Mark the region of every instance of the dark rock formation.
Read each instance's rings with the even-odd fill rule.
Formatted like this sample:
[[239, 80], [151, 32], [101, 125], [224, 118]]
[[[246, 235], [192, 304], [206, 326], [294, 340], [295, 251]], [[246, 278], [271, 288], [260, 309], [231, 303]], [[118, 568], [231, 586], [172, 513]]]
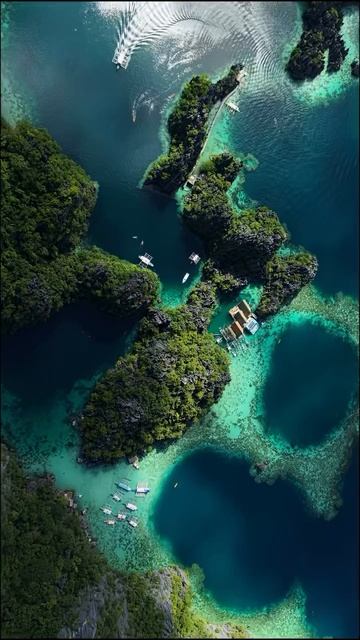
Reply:
[[266, 271], [266, 279], [261, 299], [256, 313], [260, 318], [264, 318], [269, 315], [277, 312], [282, 306], [291, 302], [300, 289], [311, 281], [316, 275], [318, 264], [316, 258], [308, 253], [299, 253], [287, 256], [276, 256], [267, 264]]
[[348, 52], [340, 32], [343, 21], [342, 2], [311, 1], [303, 14], [303, 32], [299, 42], [292, 52], [286, 68], [291, 77], [295, 80], [303, 80], [307, 78], [313, 79], [323, 71], [325, 64], [325, 50], [329, 51], [327, 71], [332, 72], [339, 70]]
[[359, 59], [354, 59], [351, 64], [351, 72], [354, 77], [358, 78], [359, 76]]
[[215, 287], [209, 283], [200, 283], [192, 291], [186, 304], [176, 309], [158, 310], [153, 308], [140, 324], [138, 336], [129, 354], [119, 360], [96, 385], [84, 410], [84, 419], [77, 424], [81, 434], [81, 457], [87, 464], [112, 463], [122, 457], [143, 453], [158, 441], [178, 438], [193, 421], [199, 419], [220, 397], [225, 385], [230, 380], [228, 371], [229, 361], [226, 352], [217, 345], [212, 335], [205, 331], [217, 303]]
[[184, 87], [179, 99], [168, 120], [168, 130], [170, 137], [170, 144], [168, 152], [162, 155], [149, 167], [144, 182], [144, 186], [154, 188], [168, 195], [172, 194], [180, 187], [184, 185], [197, 160], [206, 137], [208, 117], [213, 106], [218, 102], [223, 100], [238, 84], [238, 75], [243, 67], [239, 64], [232, 66], [225, 77], [212, 84], [206, 75], [194, 76]]

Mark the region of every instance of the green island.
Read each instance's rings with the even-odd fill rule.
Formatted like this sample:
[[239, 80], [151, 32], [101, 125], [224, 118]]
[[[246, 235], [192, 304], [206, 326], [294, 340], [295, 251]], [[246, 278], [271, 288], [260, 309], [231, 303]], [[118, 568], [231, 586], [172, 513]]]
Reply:
[[167, 126], [170, 140], [168, 152], [162, 155], [150, 165], [145, 177], [144, 186], [154, 188], [168, 195], [172, 194], [185, 183], [200, 153], [206, 138], [208, 130], [208, 122], [211, 110], [221, 103], [238, 85], [239, 72], [244, 68], [240, 63], [232, 66], [227, 74], [213, 84], [206, 74], [194, 76], [183, 88], [179, 100], [169, 116]]
[[241, 162], [227, 152], [211, 158], [200, 166], [199, 175], [190, 193], [185, 196], [182, 215], [185, 223], [202, 238], [210, 264], [205, 265], [203, 276], [218, 284], [220, 292], [232, 291], [249, 283], [263, 284], [264, 288], [257, 312], [262, 317], [276, 312], [285, 304], [289, 303], [302, 287], [315, 277], [317, 269], [317, 259], [307, 252], [300, 252], [286, 256], [279, 256], [275, 254], [288, 238], [288, 234], [275, 212], [263, 206], [238, 212], [232, 207], [227, 192], [241, 168]]
[[150, 309], [140, 324], [137, 338], [131, 350], [125, 357], [121, 357], [96, 385], [91, 393], [78, 426], [81, 434], [81, 457], [87, 464], [116, 462], [120, 457], [143, 453], [160, 441], [178, 438], [193, 421], [197, 420], [219, 399], [226, 384], [229, 380], [229, 357], [206, 330], [216, 303], [216, 287], [209, 282], [201, 282], [192, 291], [186, 304], [175, 309]]
[[231, 205], [227, 192], [241, 168], [241, 163], [227, 152], [211, 158], [200, 167], [198, 179], [184, 201], [183, 216], [185, 223], [202, 238], [209, 259], [205, 264], [201, 282], [194, 288], [185, 304], [175, 309], [151, 309], [141, 323], [137, 338], [130, 352], [103, 376], [91, 393], [78, 426], [81, 437], [81, 459], [88, 464], [117, 462], [121, 457], [144, 453], [158, 442], [179, 438], [190, 424], [200, 418], [220, 396], [229, 379], [227, 354], [206, 331], [212, 312], [217, 304], [217, 295], [232, 293], [250, 282], [263, 284], [263, 291], [257, 312], [263, 318], [290, 302], [303, 286], [313, 279], [317, 270], [317, 259], [306, 251], [280, 257], [276, 253], [289, 236], [275, 213], [264, 206], [237, 213]]
[[122, 317], [140, 314], [157, 298], [159, 283], [157, 276], [149, 271], [111, 255], [95, 247], [82, 246], [81, 241], [87, 227], [90, 214], [96, 204], [97, 188], [81, 167], [63, 154], [55, 141], [44, 129], [36, 128], [26, 122], [22, 122], [11, 128], [3, 119], [1, 125], [1, 196], [2, 218], [1, 259], [2, 282], [1, 303], [2, 332], [13, 332], [24, 326], [48, 319], [52, 313], [60, 309], [63, 305], [82, 299], [93, 301], [105, 310]]
[[293, 80], [301, 81], [308, 78], [313, 79], [322, 72], [325, 67], [325, 53], [328, 49], [327, 72], [334, 72], [339, 70], [348, 52], [341, 34], [341, 29], [343, 22], [343, 5], [352, 3], [313, 0], [307, 3], [302, 16], [303, 22], [303, 31], [299, 42], [293, 50], [286, 65], [286, 69]]
[[2, 557], [1, 572], [2, 594], [1, 602], [2, 638], [94, 637], [99, 638], [209, 638], [220, 637], [237, 638], [246, 637], [245, 631], [241, 626], [231, 623], [215, 625], [200, 617], [192, 608], [192, 593], [188, 572], [176, 566], [170, 566], [155, 572], [139, 574], [114, 571], [97, 549], [87, 530], [86, 517], [83, 513], [79, 514], [70, 492], [56, 489], [51, 475], [27, 475], [7, 446], [1, 443], [1, 543]]

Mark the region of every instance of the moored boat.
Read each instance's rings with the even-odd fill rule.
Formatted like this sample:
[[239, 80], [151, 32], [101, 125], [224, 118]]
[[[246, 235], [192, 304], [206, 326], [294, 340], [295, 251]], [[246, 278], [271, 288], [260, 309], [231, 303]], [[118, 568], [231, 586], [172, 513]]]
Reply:
[[107, 515], [111, 515], [112, 513], [112, 509], [110, 507], [104, 506], [105, 507], [100, 507], [100, 508], [103, 512], [103, 513]]
[[137, 506], [132, 503], [126, 503], [126, 508], [130, 510], [131, 511], [135, 511], [137, 510]]
[[127, 491], [131, 491], [131, 487], [125, 483], [123, 482], [116, 482], [116, 484], [119, 488], [124, 490]]

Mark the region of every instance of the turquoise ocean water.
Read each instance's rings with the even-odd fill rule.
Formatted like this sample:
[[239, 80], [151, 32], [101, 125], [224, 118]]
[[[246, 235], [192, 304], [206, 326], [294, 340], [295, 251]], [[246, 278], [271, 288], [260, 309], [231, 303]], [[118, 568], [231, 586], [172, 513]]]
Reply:
[[[249, 199], [272, 206], [288, 226], [294, 245], [302, 245], [317, 255], [320, 267], [314, 285], [330, 302], [337, 293], [357, 296], [358, 85], [344, 69], [337, 77], [317, 79], [311, 86], [294, 88], [283, 72], [283, 58], [299, 27], [297, 3], [222, 3], [205, 3], [200, 17], [199, 3], [153, 3], [151, 15], [121, 11], [128, 3], [5, 2], [2, 30], [2, 114], [12, 120], [25, 116], [48, 129], [66, 151], [101, 185], [87, 240], [127, 259], [136, 261], [140, 245], [130, 237], [137, 234], [153, 257], [161, 281], [163, 302], [178, 305], [195, 280], [191, 278], [186, 289], [180, 284], [192, 250], [202, 251], [201, 243], [182, 226], [175, 201], [142, 191], [137, 187], [149, 162], [160, 153], [164, 139], [162, 124], [165, 111], [185, 80], [201, 70], [216, 76], [232, 62], [243, 61], [249, 74], [245, 86], [236, 98], [240, 111], [235, 117], [225, 112], [216, 126], [208, 147], [254, 154], [259, 167], [246, 176], [245, 192], [233, 194], [240, 208]], [[302, 494], [281, 479], [272, 486], [255, 483], [249, 474], [249, 462], [206, 451], [189, 456], [174, 469], [164, 468], [164, 479], [156, 485], [149, 521], [164, 554], [187, 565], [197, 562], [205, 571], [205, 585], [219, 605], [238, 610], [258, 610], [282, 599], [295, 581], [299, 581], [307, 596], [306, 615], [316, 634], [357, 637], [355, 554], [357, 468], [353, 465], [345, 476], [342, 509], [330, 523], [309, 513]], [[3, 344], [3, 416], [5, 433], [31, 467], [54, 471], [59, 487], [74, 487], [89, 510], [90, 521], [106, 554], [120, 566], [141, 568], [141, 559], [133, 560], [132, 541], [120, 532], [118, 537], [102, 529], [99, 506], [107, 501], [120, 474], [135, 479], [137, 473], [122, 463], [114, 469], [85, 470], [76, 463], [77, 438], [69, 423], [69, 415], [80, 409], [97, 376], [128, 348], [135, 328], [120, 324], [87, 306], [78, 305], [64, 309], [45, 325], [23, 331]], [[343, 418], [356, 386], [356, 353], [335, 331], [301, 321], [299, 326], [287, 328], [273, 351], [264, 389], [264, 411], [267, 434], [281, 434], [285, 441], [300, 447], [321, 443]], [[110, 62], [120, 36], [131, 55], [128, 70], [117, 72]], [[242, 376], [241, 363], [234, 370], [228, 396], [228, 414], [247, 413], [231, 391]], [[345, 22], [346, 36], [354, 51], [358, 45], [356, 14], [348, 13]], [[213, 327], [226, 320], [227, 304], [219, 309]], [[174, 501], [173, 483], [178, 480], [180, 489]], [[272, 334], [271, 322], [262, 335]], [[178, 528], [179, 519], [189, 526]]]

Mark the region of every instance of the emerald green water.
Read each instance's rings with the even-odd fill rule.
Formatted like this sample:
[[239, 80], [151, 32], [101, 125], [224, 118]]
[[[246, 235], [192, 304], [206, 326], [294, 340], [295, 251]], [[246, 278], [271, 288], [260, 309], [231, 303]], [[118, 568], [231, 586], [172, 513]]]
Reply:
[[[241, 111], [236, 117], [223, 112], [209, 142], [209, 148], [230, 148], [255, 155], [260, 165], [246, 177], [245, 192], [233, 195], [241, 203], [248, 197], [273, 207], [288, 226], [295, 245], [299, 243], [316, 253], [320, 266], [314, 287], [286, 314], [267, 322], [249, 342], [249, 349], [231, 365], [232, 381], [215, 409], [179, 443], [143, 459], [139, 473], [123, 462], [110, 469], [87, 470], [77, 463], [77, 435], [70, 425], [70, 416], [80, 410], [93, 383], [130, 346], [134, 329], [112, 320], [90, 307], [68, 307], [45, 324], [22, 332], [3, 343], [3, 430], [30, 467], [53, 471], [59, 487], [73, 487], [81, 496], [80, 505], [88, 508], [90, 524], [100, 546], [115, 567], [151, 569], [171, 561], [200, 562], [214, 602], [240, 612], [283, 600], [287, 589], [297, 578], [308, 597], [301, 629], [311, 622], [317, 635], [356, 636], [356, 595], [349, 563], [354, 551], [349, 541], [354, 533], [356, 469], [346, 474], [344, 490], [341, 486], [354, 434], [342, 425], [356, 381], [354, 370], [357, 290], [358, 98], [356, 81], [341, 73], [295, 90], [283, 72], [283, 53], [298, 27], [296, 3], [225, 3], [223, 11], [214, 3], [207, 3], [201, 28], [190, 20], [198, 3], [186, 3], [190, 19], [177, 23], [175, 3], [155, 6], [147, 31], [139, 16], [128, 26], [111, 12], [109, 3], [18, 2], [10, 6], [9, 21], [2, 22], [2, 113], [14, 120], [26, 113], [35, 124], [47, 127], [68, 154], [80, 163], [100, 185], [99, 198], [91, 223], [87, 240], [134, 262], [141, 247], [130, 237], [137, 234], [152, 255], [163, 286], [162, 300], [169, 304], [179, 304], [200, 274], [195, 268], [185, 288], [181, 284], [191, 250], [203, 254], [200, 242], [182, 226], [175, 201], [142, 191], [137, 187], [148, 164], [161, 150], [160, 133], [164, 111], [185, 80], [201, 70], [215, 75], [234, 61], [244, 61], [249, 76], [236, 100]], [[148, 479], [153, 491], [139, 505], [139, 527], [136, 532], [120, 525], [114, 532], [104, 527], [99, 507], [108, 501], [116, 479], [126, 475], [134, 486], [138, 479]], [[132, 56], [127, 72], [116, 72], [111, 60], [116, 44], [116, 26], [123, 28]], [[290, 483], [260, 484], [248, 473], [252, 463], [269, 456], [272, 481], [284, 473]], [[171, 472], [177, 461], [207, 441], [239, 459], [197, 453]], [[345, 17], [346, 34], [353, 49], [358, 46], [357, 13]], [[211, 328], [215, 331], [226, 322], [229, 303], [220, 307]], [[172, 487], [175, 476], [188, 491], [174, 501]], [[339, 507], [339, 488], [345, 502], [334, 519], [327, 523], [321, 517]], [[268, 638], [279, 629], [270, 618], [261, 631]], [[161, 526], [155, 527], [156, 504], [163, 505]], [[282, 552], [279, 543], [286, 541], [285, 530], [293, 534], [295, 521], [297, 529]], [[287, 450], [287, 441], [301, 446], [300, 451]], [[201, 548], [204, 528], [209, 532], [209, 541]], [[275, 543], [274, 559], [265, 557]], [[333, 300], [338, 291], [351, 296]], [[175, 24], [163, 28], [170, 15]], [[284, 384], [288, 392], [285, 400], [280, 390]], [[330, 539], [322, 553], [321, 539]], [[294, 514], [287, 524], [285, 513]]]

